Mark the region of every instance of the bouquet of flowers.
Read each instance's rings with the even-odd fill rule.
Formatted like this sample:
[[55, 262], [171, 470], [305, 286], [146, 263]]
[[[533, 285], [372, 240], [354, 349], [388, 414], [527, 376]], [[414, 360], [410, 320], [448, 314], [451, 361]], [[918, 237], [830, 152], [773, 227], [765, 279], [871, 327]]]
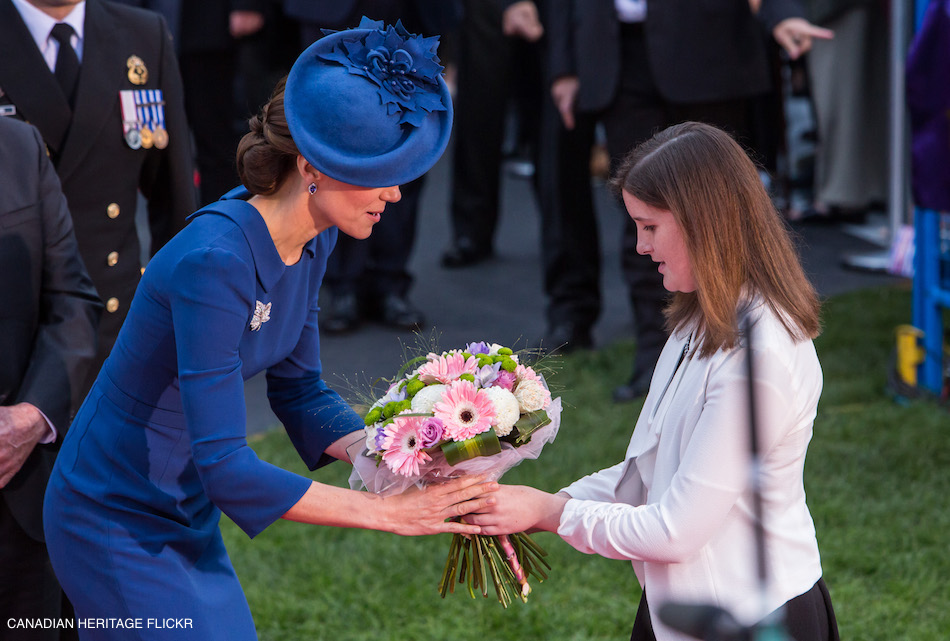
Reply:
[[[552, 399], [545, 380], [534, 368], [524, 365], [510, 348], [478, 341], [463, 348], [416, 358], [405, 364], [384, 396], [374, 401], [365, 416], [366, 438], [362, 453], [355, 457], [350, 483], [352, 489], [364, 488], [379, 494], [398, 494], [414, 484], [423, 486], [468, 474], [486, 474], [494, 480], [526, 458], [538, 458], [544, 445], [556, 438], [561, 410], [560, 398]], [[473, 598], [477, 590], [487, 597], [490, 578], [500, 602], [507, 608], [513, 592], [525, 602], [531, 590], [527, 577], [547, 578], [546, 552], [523, 532], [508, 536], [454, 535], [439, 588], [443, 598], [457, 583], [466, 583]]]

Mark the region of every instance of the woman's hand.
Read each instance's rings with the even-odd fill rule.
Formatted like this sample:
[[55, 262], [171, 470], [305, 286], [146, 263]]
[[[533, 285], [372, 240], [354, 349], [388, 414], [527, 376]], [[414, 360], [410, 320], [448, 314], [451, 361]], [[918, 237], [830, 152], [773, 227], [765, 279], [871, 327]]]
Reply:
[[421, 491], [414, 486], [401, 494], [384, 498], [383, 512], [389, 520], [382, 528], [397, 534], [410, 536], [442, 533], [481, 534], [481, 527], [467, 522], [459, 522], [459, 518], [474, 512], [480, 512], [490, 509], [495, 504], [494, 492], [501, 486], [495, 481], [485, 481], [484, 476], [466, 476], [443, 484], [431, 485]]
[[516, 533], [533, 529], [556, 532], [564, 506], [570, 497], [564, 494], [552, 494], [526, 486], [502, 485], [493, 496], [494, 500], [487, 509], [465, 517], [465, 522], [481, 526], [483, 535], [495, 535]]
[[493, 494], [499, 487], [497, 482], [485, 480], [485, 476], [466, 476], [443, 484], [431, 486], [423, 490], [413, 488], [398, 495], [386, 497], [313, 482], [303, 497], [284, 514], [283, 518], [294, 521], [327, 526], [372, 529], [386, 531], [402, 535], [424, 535], [446, 532], [468, 534], [482, 534], [479, 526], [455, 520], [472, 512], [481, 512], [491, 508], [495, 500]]

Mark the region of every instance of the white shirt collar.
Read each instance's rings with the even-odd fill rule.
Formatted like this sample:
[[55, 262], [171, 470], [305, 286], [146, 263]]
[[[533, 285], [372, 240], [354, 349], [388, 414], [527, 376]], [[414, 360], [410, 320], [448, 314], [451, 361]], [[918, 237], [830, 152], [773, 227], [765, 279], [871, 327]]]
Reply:
[[[59, 22], [25, 0], [12, 0], [38, 48], [46, 59], [50, 47], [49, 42], [51, 29]], [[77, 53], [81, 61], [82, 53], [82, 45], [84, 34], [85, 0], [75, 5], [72, 11], [61, 21], [70, 25], [78, 35]], [[55, 54], [52, 59], [55, 63]]]
[[614, 4], [617, 15], [620, 21], [628, 23], [645, 21], [647, 12], [647, 0], [614, 0]]

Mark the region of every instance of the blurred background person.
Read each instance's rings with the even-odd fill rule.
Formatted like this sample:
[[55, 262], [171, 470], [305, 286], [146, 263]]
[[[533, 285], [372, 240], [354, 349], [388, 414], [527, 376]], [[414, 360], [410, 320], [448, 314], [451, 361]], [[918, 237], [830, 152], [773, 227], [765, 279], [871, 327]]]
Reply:
[[457, 110], [451, 196], [451, 244], [441, 257], [443, 267], [460, 268], [480, 263], [494, 255], [494, 236], [499, 220], [502, 169], [517, 169], [516, 175], [532, 177], [540, 215], [541, 254], [544, 286], [546, 330], [537, 346], [562, 353], [593, 346], [592, 328], [600, 313], [600, 255], [589, 166], [593, 129], [566, 129], [543, 82], [546, 42], [544, 24], [550, 10], [546, 1], [516, 0], [465, 1], [463, 17], [459, 33]]
[[34, 124], [44, 138], [69, 206], [80, 253], [106, 309], [99, 328], [97, 355], [82, 390], [84, 395], [111, 350], [141, 275], [143, 253], [135, 217], [140, 192], [147, 202], [149, 256], [181, 229], [195, 205], [192, 158], [180, 76], [171, 35], [163, 18], [155, 13], [99, 0], [0, 0], [0, 112]]
[[494, 236], [499, 216], [500, 189], [506, 133], [513, 133], [515, 149], [521, 147], [520, 154], [533, 159], [537, 142], [541, 93], [540, 61], [541, 51], [539, 41], [544, 33], [536, 4], [530, 0], [462, 0], [462, 18], [458, 33], [456, 111], [450, 204], [451, 242], [441, 257], [441, 264], [448, 268], [462, 268], [482, 262], [493, 255]]
[[[332, 334], [353, 331], [365, 320], [374, 320], [394, 329], [408, 331], [419, 329], [425, 322], [425, 314], [411, 302], [408, 296], [413, 280], [407, 265], [414, 249], [419, 201], [425, 181], [424, 176], [401, 186], [402, 199], [388, 206], [375, 234], [364, 242], [341, 236], [327, 266], [320, 323], [322, 330]], [[365, 16], [391, 24], [399, 20], [412, 33], [445, 33], [454, 30], [459, 15], [456, 2], [443, 0], [364, 0], [336, 1], [284, 0], [284, 9], [287, 16], [299, 21], [302, 46], [306, 46], [323, 36], [322, 29], [340, 30], [353, 27]]]
[[[607, 165], [602, 161], [606, 154], [597, 143], [596, 118], [577, 119], [569, 129], [562, 119], [552, 96], [542, 81], [536, 186], [540, 217], [540, 233], [545, 307], [546, 329], [540, 344], [545, 349], [563, 353], [594, 347], [592, 330], [602, 311], [601, 286], [601, 248], [593, 198], [592, 177], [606, 179]], [[564, 7], [552, 7], [548, 0], [543, 0], [539, 6], [542, 21], [546, 24], [559, 21], [551, 13]], [[542, 42], [542, 78], [550, 78], [548, 49], [550, 42], [546, 37]]]
[[806, 57], [809, 86], [817, 133], [812, 201], [811, 208], [804, 211], [790, 210], [789, 219], [807, 218], [860, 221], [870, 209], [883, 209], [887, 199], [888, 177], [888, 50], [887, 3], [882, 0], [809, 0], [807, 4], [809, 18], [815, 23], [834, 31], [835, 39], [816, 41]]
[[59, 638], [59, 629], [29, 629], [10, 626], [9, 621], [56, 619], [71, 613], [62, 610], [63, 594], [51, 567], [43, 533], [42, 512], [44, 494], [56, 454], [80, 400], [86, 375], [95, 358], [96, 329], [103, 306], [82, 263], [65, 197], [38, 130], [15, 119], [0, 117], [0, 224], [0, 296], [5, 308], [0, 321], [0, 530], [0, 623], [5, 641], [53, 641]]
[[[764, 26], [795, 59], [809, 49], [814, 38], [828, 38], [832, 34], [805, 21], [795, 0], [764, 0], [760, 6], [726, 0], [698, 4], [690, 0], [651, 2], [647, 0], [549, 0], [548, 22], [548, 72], [552, 96], [566, 128], [582, 127], [593, 132], [590, 118], [603, 124], [612, 170], [628, 151], [658, 130], [689, 119], [719, 125], [748, 145], [750, 138], [749, 100], [771, 90], [767, 51], [762, 35]], [[625, 402], [644, 396], [649, 386], [655, 364], [666, 338], [663, 310], [666, 295], [652, 259], [636, 252], [636, 226], [627, 218], [621, 240], [622, 269], [634, 315], [636, 351], [630, 380], [614, 389], [614, 401]], [[565, 218], [575, 210], [565, 209]]]

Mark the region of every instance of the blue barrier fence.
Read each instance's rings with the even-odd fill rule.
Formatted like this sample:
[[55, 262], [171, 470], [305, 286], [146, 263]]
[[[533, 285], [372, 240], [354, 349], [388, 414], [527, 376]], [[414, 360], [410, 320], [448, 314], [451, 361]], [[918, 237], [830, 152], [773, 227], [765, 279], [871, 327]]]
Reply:
[[[913, 325], [923, 332], [922, 347], [924, 351], [922, 363], [918, 366], [918, 386], [937, 395], [941, 393], [944, 381], [943, 310], [950, 309], [950, 214], [929, 209], [916, 208], [914, 217], [915, 237], [915, 271], [913, 291]], [[918, 0], [915, 4], [915, 27], [920, 29], [929, 0]]]

